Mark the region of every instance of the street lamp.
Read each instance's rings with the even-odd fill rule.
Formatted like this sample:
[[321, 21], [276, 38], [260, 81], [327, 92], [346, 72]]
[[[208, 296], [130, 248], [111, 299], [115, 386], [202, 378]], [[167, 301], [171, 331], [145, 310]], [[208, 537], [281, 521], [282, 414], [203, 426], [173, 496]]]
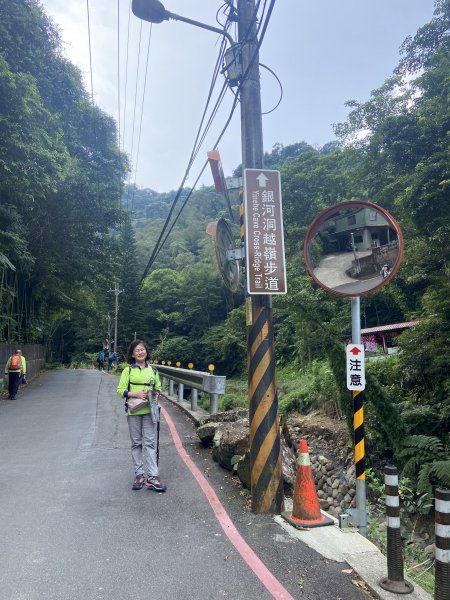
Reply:
[[[280, 513], [283, 501], [281, 446], [278, 419], [278, 401], [276, 389], [271, 296], [262, 294], [247, 298], [247, 345], [249, 372], [248, 390], [250, 427], [250, 455], [252, 511], [256, 513]], [[159, 0], [132, 0], [132, 11], [138, 18], [154, 23], [159, 23], [170, 19], [179, 20], [218, 33], [226, 38], [231, 45], [225, 58], [226, 66], [243, 69], [234, 76], [227, 73], [230, 86], [239, 84], [241, 107], [242, 169], [263, 169], [263, 149], [259, 63], [259, 46], [257, 38], [257, 28], [255, 0], [237, 0], [238, 45], [234, 43], [230, 35], [224, 30], [168, 12]]]
[[185, 17], [167, 11], [162, 3], [157, 0], [132, 0], [132, 11], [135, 16], [143, 20], [153, 23], [158, 24], [170, 19], [180, 21], [209, 30], [217, 33], [227, 38], [231, 45], [233, 45], [234, 41], [230, 34], [222, 29], [217, 28], [204, 23], [189, 19]]

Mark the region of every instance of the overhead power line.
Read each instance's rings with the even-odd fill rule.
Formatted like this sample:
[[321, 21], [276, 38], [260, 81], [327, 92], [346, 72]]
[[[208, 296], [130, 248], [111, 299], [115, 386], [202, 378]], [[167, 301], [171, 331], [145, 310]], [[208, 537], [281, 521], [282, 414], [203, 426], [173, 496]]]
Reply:
[[134, 105], [132, 127], [131, 152], [131, 159], [133, 160], [134, 139], [135, 127], [136, 111], [138, 92], [139, 71], [140, 61], [141, 48], [142, 28], [142, 19], [140, 22], [139, 38], [138, 49], [138, 54], [136, 74], [135, 90], [134, 99]]
[[146, 61], [144, 83], [143, 88], [141, 108], [140, 115], [140, 120], [138, 138], [135, 164], [134, 171], [134, 182], [133, 193], [131, 203], [131, 207], [133, 207], [133, 202], [135, 194], [137, 173], [138, 172], [139, 158], [140, 146], [142, 127], [145, 100], [147, 79], [150, 48], [152, 32], [152, 23], [150, 26], [148, 42], [147, 49]]
[[90, 66], [90, 74], [91, 92], [91, 96], [92, 104], [94, 107], [94, 97], [93, 76], [92, 57], [91, 40], [90, 17], [89, 0], [86, 0], [87, 14], [88, 37], [89, 60]]
[[122, 150], [124, 150], [125, 143], [126, 123], [127, 98], [128, 69], [129, 51], [129, 40], [130, 28], [131, 8], [132, 0], [130, 0], [129, 5], [128, 21], [127, 30], [127, 40], [126, 53], [125, 76], [124, 101], [123, 123], [122, 146]]
[[[197, 155], [199, 148], [197, 144], [200, 132], [200, 129], [197, 134], [192, 153], [188, 163], [187, 169], [173, 202], [158, 239], [137, 288], [141, 287], [153, 264], [166, 241], [193, 192], [202, 174], [208, 163], [206, 161], [201, 170], [193, 186], [187, 196], [180, 210], [165, 237], [164, 236], [176, 205], [179, 199], [193, 161], [193, 156]], [[235, 94], [235, 98], [226, 122], [214, 146], [216, 149], [230, 123], [239, 100], [239, 93], [243, 82], [246, 78], [250, 69], [253, 65], [260, 48], [265, 35], [270, 18], [275, 4], [275, 0], [271, 0], [264, 21], [260, 23], [258, 29], [261, 33], [254, 53], [245, 72], [242, 77]], [[215, 70], [207, 101], [207, 107], [209, 102], [216, 77]], [[228, 17], [224, 30], [231, 25], [231, 21]], [[263, 8], [263, 15], [266, 10], [267, 0], [264, 1]], [[212, 117], [208, 122], [207, 127], [209, 128], [212, 122]], [[219, 58], [223, 56], [221, 47]], [[203, 123], [206, 107], [202, 119], [201, 124]], [[256, 8], [256, 12], [260, 4], [260, 0]], [[217, 102], [215, 109], [214, 115], [217, 111]], [[201, 142], [205, 139], [203, 135]]]
[[[161, 241], [168, 226], [174, 210], [179, 199], [191, 167], [199, 148], [198, 141], [201, 134], [201, 129], [206, 116], [208, 106], [211, 99], [213, 90], [218, 76], [225, 49], [225, 42], [222, 40], [218, 58], [214, 70], [212, 79], [209, 90], [208, 95], [199, 128], [196, 135], [194, 146], [189, 159], [187, 168], [166, 219], [159, 237], [142, 276], [138, 287], [141, 286], [162, 246]], [[218, 106], [223, 100], [224, 94], [221, 92], [212, 113], [217, 111]], [[207, 124], [208, 130], [212, 122], [211, 118]]]
[[119, 150], [120, 150], [121, 138], [121, 106], [120, 83], [120, 0], [117, 0], [117, 77], [118, 109], [118, 139], [117, 141]]

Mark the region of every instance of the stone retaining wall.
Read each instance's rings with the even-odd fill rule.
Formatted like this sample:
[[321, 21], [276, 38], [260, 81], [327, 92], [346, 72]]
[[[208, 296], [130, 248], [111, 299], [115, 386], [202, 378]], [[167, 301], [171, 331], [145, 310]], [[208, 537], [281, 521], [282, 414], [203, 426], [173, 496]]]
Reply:
[[310, 457], [317, 494], [321, 508], [326, 511], [335, 516], [345, 512], [352, 504], [355, 494], [355, 480], [344, 469], [341, 465], [335, 463], [330, 459], [322, 455], [310, 455]]

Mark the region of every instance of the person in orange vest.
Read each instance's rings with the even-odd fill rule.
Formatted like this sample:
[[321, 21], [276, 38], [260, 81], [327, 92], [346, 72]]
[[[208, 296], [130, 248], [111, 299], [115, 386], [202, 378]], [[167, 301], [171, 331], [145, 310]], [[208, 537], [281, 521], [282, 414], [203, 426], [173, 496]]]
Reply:
[[5, 382], [8, 377], [8, 392], [9, 394], [8, 399], [15, 400], [20, 383], [26, 384], [26, 360], [20, 349], [16, 349], [13, 354], [8, 360], [5, 366], [4, 372]]

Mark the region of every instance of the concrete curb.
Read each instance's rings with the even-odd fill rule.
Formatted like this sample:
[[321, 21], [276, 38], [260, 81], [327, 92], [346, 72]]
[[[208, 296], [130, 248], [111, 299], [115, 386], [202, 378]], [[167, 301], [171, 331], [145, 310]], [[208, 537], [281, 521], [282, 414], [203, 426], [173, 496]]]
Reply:
[[[355, 529], [343, 530], [338, 527], [338, 522], [334, 519], [335, 523], [333, 526], [321, 527], [305, 530], [299, 530], [293, 527], [280, 516], [275, 516], [274, 520], [290, 535], [299, 539], [311, 548], [329, 560], [334, 560], [338, 562], [346, 562], [366, 583], [371, 592], [378, 598], [382, 600], [390, 600], [399, 599], [399, 595], [386, 591], [377, 584], [381, 579], [387, 576], [387, 559], [374, 544], [362, 536]], [[409, 594], [400, 596], [413, 600], [432, 600], [432, 596], [406, 577], [405, 579], [411, 582], [415, 590]]]

